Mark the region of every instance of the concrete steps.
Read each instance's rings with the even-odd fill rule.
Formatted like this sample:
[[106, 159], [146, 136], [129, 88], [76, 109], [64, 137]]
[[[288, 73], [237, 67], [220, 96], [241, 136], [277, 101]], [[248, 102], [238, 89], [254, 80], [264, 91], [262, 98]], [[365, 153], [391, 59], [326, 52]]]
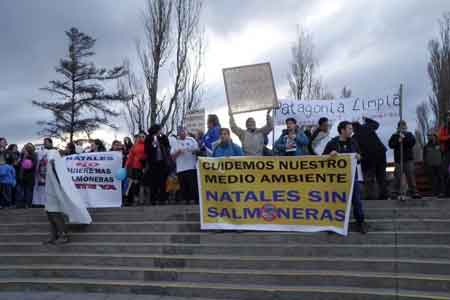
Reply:
[[24, 291], [25, 292], [0, 292], [0, 294], [4, 299], [25, 300], [87, 300], [85, 299], [93, 300], [218, 300], [216, 299], [209, 298], [187, 297], [177, 297], [171, 296], [151, 295], [147, 294], [141, 295], [134, 294], [106, 293], [93, 293], [55, 292], [51, 292], [33, 291], [32, 293]]
[[59, 253], [69, 252], [70, 253], [103, 253], [108, 254], [119, 253], [142, 254], [169, 254], [192, 255], [232, 255], [238, 253], [244, 256], [267, 256], [268, 252], [272, 256], [311, 256], [324, 257], [331, 256], [346, 257], [350, 255], [353, 257], [392, 257], [396, 256], [404, 258], [422, 258], [426, 259], [439, 258], [450, 258], [450, 245], [436, 245], [410, 244], [406, 245], [396, 244], [348, 244], [344, 245], [338, 244], [283, 244], [274, 246], [263, 243], [257, 244], [217, 243], [213, 244], [163, 243], [99, 243], [72, 243], [57, 247], [51, 245], [45, 246], [40, 243], [6, 243], [0, 244], [0, 256], [4, 253], [20, 253], [28, 251], [34, 253], [43, 253], [56, 250]]
[[[168, 214], [159, 210], [150, 210], [145, 206], [142, 211], [135, 211], [134, 208], [124, 208], [127, 212], [126, 214], [112, 211], [100, 211], [96, 210], [92, 212], [95, 216], [95, 222], [108, 222], [112, 219], [116, 222], [163, 221], [199, 221], [199, 214], [198, 210], [193, 211], [189, 210], [183, 213], [173, 212]], [[404, 208], [366, 208], [366, 213], [370, 219], [416, 218], [427, 219], [448, 219], [450, 216], [450, 211], [437, 208], [406, 207]], [[25, 222], [30, 223], [40, 223], [48, 221], [43, 210], [31, 209], [25, 210], [9, 211], [12, 213], [2, 217], [2, 223], [21, 223]], [[171, 207], [176, 210], [180, 210], [180, 205]]]
[[28, 254], [4, 253], [0, 256], [0, 266], [7, 265], [15, 265], [19, 266], [26, 265], [65, 265], [69, 266], [78, 265], [88, 266], [92, 265], [133, 267], [184, 268], [239, 269], [257, 269], [314, 270], [358, 271], [389, 272], [450, 275], [450, 260], [444, 259], [409, 259], [390, 257], [383, 258], [371, 257], [366, 258], [344, 257], [318, 257], [314, 256], [304, 257], [297, 256], [291, 257], [257, 256], [240, 256], [196, 255], [163, 255], [141, 254], [88, 254], [48, 252], [50, 253], [32, 253]]
[[[418, 241], [422, 244], [450, 245], [450, 231], [443, 232], [409, 231], [398, 232], [386, 231], [373, 231], [364, 236], [354, 232], [350, 233], [346, 238], [335, 234], [321, 233], [304, 233], [300, 234], [295, 232], [278, 232], [273, 236], [263, 232], [245, 232], [241, 233], [231, 232], [218, 233], [198, 232], [72, 232], [70, 236], [71, 242], [78, 243], [91, 243], [105, 241], [116, 243], [195, 243], [199, 244], [204, 243], [215, 243], [224, 242], [244, 244], [264, 243], [269, 245], [276, 244], [293, 244], [298, 243], [305, 244], [328, 244], [337, 243], [345, 245], [348, 244], [392, 244], [396, 243], [405, 245], [414, 244]], [[0, 233], [0, 244], [9, 243], [39, 243], [45, 240], [48, 236], [48, 232], [43, 231], [41, 232], [16, 232]]]
[[5, 291], [30, 289], [44, 291], [48, 290], [71, 291], [107, 292], [146, 294], [157, 294], [166, 296], [189, 297], [202, 297], [226, 299], [250, 299], [271, 300], [276, 299], [287, 300], [310, 299], [408, 299], [412, 300], [427, 299], [443, 300], [450, 299], [449, 293], [427, 292], [395, 289], [342, 287], [330, 286], [304, 286], [300, 285], [292, 286], [275, 286], [240, 284], [228, 284], [218, 283], [214, 284], [194, 283], [184, 283], [169, 281], [153, 281], [109, 280], [70, 279], [54, 278], [31, 279], [11, 278], [0, 282]]
[[424, 291], [441, 292], [446, 292], [450, 290], [450, 275], [406, 274], [345, 271], [325, 270], [313, 270], [305, 271], [270, 269], [266, 270], [250, 269], [228, 269], [224, 270], [220, 269], [170, 268], [117, 267], [99, 266], [72, 266], [56, 265], [10, 266], [0, 266], [0, 282], [5, 278], [9, 278], [15, 275], [19, 278], [78, 278], [82, 279], [101, 278], [105, 280], [161, 281], [204, 283], [209, 283], [213, 284], [226, 282], [230, 284], [239, 284], [243, 282], [254, 285], [294, 286], [298, 285], [317, 286], [329, 286], [334, 285], [352, 287], [381, 288], [392, 289], [397, 287], [401, 289], [416, 289]]
[[86, 227], [71, 226], [70, 244], [59, 246], [45, 246], [40, 243], [48, 237], [48, 226], [43, 209], [0, 211], [0, 299], [18, 299], [27, 294], [35, 297], [22, 299], [86, 299], [86, 293], [93, 292], [92, 299], [140, 299], [139, 294], [146, 299], [176, 300], [265, 299], [450, 299], [450, 200], [423, 200], [393, 201], [365, 201], [367, 220], [370, 226], [370, 234], [362, 235], [353, 231], [346, 237], [324, 233], [266, 232], [234, 232], [216, 233], [200, 231], [198, 206], [135, 207], [118, 209], [91, 209], [94, 224]]
[[[200, 232], [200, 223], [197, 221], [131, 221], [129, 222], [95, 222], [89, 225], [89, 232], [104, 232], [106, 231], [121, 232]], [[368, 219], [366, 220], [369, 225], [371, 230], [376, 231], [423, 231], [448, 232], [450, 227], [450, 219], [423, 218], [423, 219], [404, 218], [392, 219]], [[0, 233], [8, 233], [15, 232], [22, 233], [27, 232], [31, 233], [42, 232], [48, 230], [48, 223], [44, 222], [32, 222], [18, 223], [0, 223]], [[83, 231], [84, 228], [80, 228], [73, 226], [70, 231]], [[353, 230], [352, 225], [349, 229]]]

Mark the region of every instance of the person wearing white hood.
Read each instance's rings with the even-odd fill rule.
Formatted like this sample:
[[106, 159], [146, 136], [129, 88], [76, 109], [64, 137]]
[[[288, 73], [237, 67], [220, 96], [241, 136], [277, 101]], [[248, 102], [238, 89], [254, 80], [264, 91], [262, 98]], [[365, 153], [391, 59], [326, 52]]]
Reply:
[[66, 229], [66, 219], [68, 223], [77, 224], [88, 224], [93, 223], [86, 206], [67, 171], [64, 160], [59, 154], [58, 150], [50, 150], [48, 153], [48, 159], [49, 163], [46, 175], [46, 195], [47, 199], [45, 208], [51, 229], [51, 238], [43, 244], [54, 244], [56, 245], [68, 243], [69, 241]]

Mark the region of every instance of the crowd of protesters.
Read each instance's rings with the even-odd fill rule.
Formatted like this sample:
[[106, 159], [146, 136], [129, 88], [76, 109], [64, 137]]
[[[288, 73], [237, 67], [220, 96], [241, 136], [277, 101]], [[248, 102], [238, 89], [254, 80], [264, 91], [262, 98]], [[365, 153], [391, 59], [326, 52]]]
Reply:
[[[119, 151], [123, 153], [123, 165], [127, 172], [128, 179], [124, 185], [124, 206], [167, 204], [170, 198], [176, 202], [186, 204], [195, 204], [199, 202], [196, 169], [197, 156], [219, 157], [242, 156], [295, 156], [327, 154], [334, 156], [340, 153], [357, 153], [365, 184], [379, 192], [373, 198], [384, 199], [398, 196], [401, 192], [403, 175], [407, 178], [409, 196], [420, 198], [416, 185], [413, 151], [416, 141], [414, 136], [408, 129], [405, 121], [401, 121], [389, 141], [389, 147], [394, 151], [395, 169], [395, 183], [392, 193], [388, 191], [386, 179], [386, 154], [388, 150], [376, 134], [380, 124], [368, 118], [364, 118], [363, 123], [346, 121], [339, 123], [337, 137], [330, 138], [330, 126], [327, 118], [321, 118], [316, 127], [298, 127], [296, 118], [287, 118], [286, 127], [274, 142], [272, 150], [268, 148], [268, 135], [273, 129], [273, 121], [268, 110], [265, 127], [257, 128], [254, 118], [247, 118], [245, 129], [238, 126], [230, 111], [230, 129], [221, 127], [218, 116], [209, 114], [207, 122], [207, 132], [188, 132], [186, 128], [179, 127], [176, 134], [167, 136], [160, 125], [154, 125], [146, 132], [142, 132], [134, 136], [134, 141], [126, 137], [123, 142], [114, 140], [109, 151]], [[5, 138], [0, 138], [0, 208], [7, 208], [11, 207], [24, 208], [42, 204], [39, 198], [45, 184], [46, 164], [33, 144], [28, 143], [19, 151], [17, 145], [9, 144]], [[432, 184], [434, 196], [448, 196], [447, 184], [449, 180], [450, 142], [450, 123], [436, 132], [430, 132], [424, 151], [424, 162]], [[103, 152], [108, 150], [100, 139], [90, 141], [90, 146], [84, 150], [82, 141], [67, 144], [64, 150], [60, 151], [64, 156], [86, 152]], [[364, 226], [364, 214], [361, 202], [361, 189], [356, 183], [353, 195], [354, 216], [362, 232], [368, 231]], [[53, 141], [49, 138], [45, 138], [43, 149], [53, 149]], [[241, 146], [234, 142], [231, 137], [231, 131], [239, 138]]]

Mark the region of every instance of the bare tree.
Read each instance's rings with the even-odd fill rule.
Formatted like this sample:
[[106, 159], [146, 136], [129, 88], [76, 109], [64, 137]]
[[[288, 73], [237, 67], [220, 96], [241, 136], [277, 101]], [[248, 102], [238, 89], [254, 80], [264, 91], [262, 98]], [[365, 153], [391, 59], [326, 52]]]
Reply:
[[125, 107], [122, 113], [125, 119], [130, 134], [134, 135], [140, 132], [146, 132], [150, 125], [150, 104], [145, 94], [145, 90], [140, 83], [135, 74], [131, 69], [130, 63], [127, 59], [124, 63], [124, 65], [127, 71], [127, 76], [118, 82], [119, 87], [118, 88], [124, 95], [128, 95], [130, 99], [129, 101], [125, 102]]
[[[428, 64], [428, 72], [432, 85], [433, 96], [428, 99], [438, 104], [439, 112], [439, 121], [442, 123], [447, 123], [447, 112], [449, 107], [450, 95], [450, 12], [446, 12], [439, 21], [440, 31], [439, 39], [433, 39], [429, 41], [430, 62]], [[435, 109], [432, 104], [433, 109]]]
[[430, 108], [433, 118], [433, 127], [438, 127], [440, 118], [439, 111], [440, 111], [439, 104], [435, 96], [434, 95], [428, 97], [428, 104]]
[[290, 94], [298, 100], [307, 99], [312, 99], [315, 80], [315, 75], [317, 64], [314, 54], [314, 46], [311, 34], [306, 31], [302, 28], [298, 27], [297, 38], [295, 44], [291, 47], [292, 60], [290, 63], [290, 71], [287, 76], [290, 88]]
[[57, 96], [56, 101], [48, 102], [33, 101], [33, 104], [43, 109], [48, 110], [53, 113], [53, 120], [37, 122], [45, 128], [39, 133], [43, 135], [55, 137], [65, 140], [67, 135], [72, 143], [75, 134], [80, 133], [90, 134], [102, 125], [106, 125], [114, 128], [115, 126], [109, 122], [108, 117], [114, 117], [120, 115], [110, 107], [111, 102], [127, 101], [127, 97], [120, 93], [107, 93], [102, 83], [109, 80], [117, 79], [125, 75], [126, 71], [123, 66], [116, 67], [110, 70], [95, 67], [94, 63], [85, 60], [94, 55], [93, 49], [96, 40], [72, 27], [66, 34], [69, 40], [68, 57], [61, 59], [58, 67], [56, 67], [56, 72], [62, 75], [63, 79], [50, 81], [48, 86], [41, 89]]
[[426, 137], [431, 128], [433, 128], [433, 122], [431, 118], [430, 117], [430, 113], [429, 104], [425, 101], [418, 105], [416, 109], [417, 123], [417, 131], [420, 135], [421, 140], [419, 140], [419, 141], [422, 146], [425, 145], [426, 141]]
[[322, 100], [326, 100], [335, 99], [335, 98], [334, 94], [330, 91], [328, 89], [323, 83], [322, 79], [320, 78], [314, 81], [312, 88], [311, 93], [307, 99]]
[[344, 86], [341, 92], [341, 96], [339, 97], [344, 98], [350, 98], [352, 95], [352, 91], [351, 89], [346, 87], [347, 86]]
[[[203, 73], [203, 66], [204, 50], [205, 50], [203, 33], [197, 35], [193, 40], [193, 50], [188, 58], [188, 61], [186, 71], [186, 86], [183, 91], [179, 95], [179, 99], [175, 102], [173, 111], [169, 121], [165, 123], [165, 128], [166, 132], [173, 132], [176, 128], [177, 125], [184, 125], [185, 118], [188, 113], [197, 109], [202, 101], [204, 94], [203, 84], [204, 80]], [[163, 114], [166, 114], [163, 107]]]
[[[199, 29], [199, 22], [202, 2], [197, 0], [148, 0], [146, 10], [144, 14], [145, 36], [145, 43], [137, 43], [137, 50], [145, 82], [146, 96], [149, 103], [150, 114], [149, 125], [159, 123], [163, 126], [173, 128], [186, 111], [193, 105], [189, 99], [198, 99], [201, 90], [200, 69], [202, 65], [203, 51], [203, 37]], [[168, 72], [171, 76], [171, 87], [163, 90], [160, 88], [162, 72]], [[195, 64], [196, 56], [199, 60]]]

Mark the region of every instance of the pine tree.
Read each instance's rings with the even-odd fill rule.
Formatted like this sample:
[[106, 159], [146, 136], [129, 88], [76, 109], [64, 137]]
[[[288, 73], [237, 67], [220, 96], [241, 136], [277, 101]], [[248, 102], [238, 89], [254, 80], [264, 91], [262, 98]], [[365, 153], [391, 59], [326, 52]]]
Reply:
[[115, 102], [120, 102], [129, 100], [120, 92], [108, 93], [103, 85], [106, 81], [117, 79], [127, 74], [125, 68], [121, 66], [108, 70], [104, 68], [97, 68], [93, 62], [86, 60], [96, 54], [92, 50], [95, 44], [95, 39], [81, 32], [76, 28], [72, 28], [65, 33], [69, 40], [68, 57], [60, 60], [59, 64], [56, 68], [56, 72], [62, 75], [63, 79], [50, 81], [49, 85], [41, 89], [57, 96], [54, 102], [48, 102], [32, 101], [35, 105], [53, 113], [53, 121], [39, 121], [38, 125], [45, 127], [40, 133], [47, 136], [56, 137], [65, 140], [69, 137], [69, 141], [73, 141], [74, 135], [78, 133], [91, 133], [102, 125], [116, 128], [107, 118], [120, 115], [110, 105]]

